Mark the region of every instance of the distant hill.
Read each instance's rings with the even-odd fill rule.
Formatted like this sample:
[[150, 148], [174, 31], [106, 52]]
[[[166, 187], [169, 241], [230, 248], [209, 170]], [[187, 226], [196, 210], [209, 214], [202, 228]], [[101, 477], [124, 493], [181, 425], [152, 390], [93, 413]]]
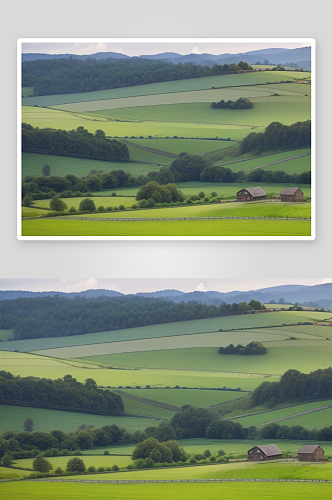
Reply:
[[[224, 302], [229, 304], [243, 302], [249, 302], [254, 299], [263, 303], [267, 303], [274, 300], [277, 304], [282, 298], [286, 304], [293, 304], [297, 302], [308, 306], [328, 309], [332, 309], [332, 283], [309, 286], [297, 285], [284, 285], [247, 291], [234, 291], [228, 292], [208, 291], [204, 292], [200, 291], [194, 291], [186, 293], [178, 290], [171, 289], [152, 292], [140, 292], [134, 295], [145, 297], [158, 298], [165, 298], [175, 303], [195, 301], [209, 305], [218, 305]], [[0, 291], [0, 300], [4, 300], [13, 299], [21, 297], [37, 297], [54, 296], [56, 295], [73, 299], [77, 296], [89, 298], [102, 296], [107, 297], [111, 297], [124, 296], [125, 294], [112, 290], [98, 289], [84, 290], [86, 291], [68, 293], [55, 291], [47, 292], [11, 291]]]
[[[302, 68], [307, 70], [311, 69], [311, 47], [303, 47], [301, 48], [291, 49], [275, 48], [258, 50], [235, 54], [226, 53], [217, 55], [205, 53], [203, 54], [188, 54], [184, 55], [172, 52], [167, 52], [149, 55], [140, 55], [139, 58], [161, 60], [177, 64], [180, 63], [191, 62], [195, 64], [211, 66], [216, 63], [223, 64], [237, 63], [243, 61], [252, 64], [259, 62], [263, 64], [266, 59], [272, 64], [290, 65], [294, 67]], [[127, 59], [131, 57], [122, 53], [110, 52], [100, 52], [90, 55], [64, 54], [28, 53], [22, 54], [22, 61], [32, 61], [40, 59], [51, 59], [70, 58], [86, 60], [88, 59], [103, 60], [111, 58], [116, 59]]]

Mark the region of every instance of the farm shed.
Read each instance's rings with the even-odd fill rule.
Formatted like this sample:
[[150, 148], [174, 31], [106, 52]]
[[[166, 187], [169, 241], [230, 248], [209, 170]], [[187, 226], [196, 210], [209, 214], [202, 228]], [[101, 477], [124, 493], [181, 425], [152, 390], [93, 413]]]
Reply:
[[248, 461], [265, 461], [270, 460], [281, 459], [281, 450], [274, 444], [268, 444], [270, 445], [265, 445], [255, 446], [249, 450], [248, 451]]
[[299, 461], [321, 461], [325, 460], [324, 455], [324, 450], [318, 445], [303, 445], [297, 452], [298, 457]]
[[258, 187], [244, 188], [237, 192], [237, 201], [243, 201], [241, 202], [252, 201], [256, 201], [266, 199], [266, 194], [264, 190], [259, 186]]
[[296, 187], [287, 187], [281, 191], [280, 196], [281, 201], [288, 202], [292, 202], [303, 201], [303, 193], [300, 188]]

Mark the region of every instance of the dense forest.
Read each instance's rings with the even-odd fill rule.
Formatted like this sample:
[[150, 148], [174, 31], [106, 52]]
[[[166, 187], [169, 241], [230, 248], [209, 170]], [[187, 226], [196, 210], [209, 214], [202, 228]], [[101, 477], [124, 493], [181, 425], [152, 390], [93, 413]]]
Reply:
[[332, 367], [317, 370], [308, 374], [306, 374], [294, 369], [290, 369], [283, 374], [279, 382], [264, 382], [254, 390], [251, 396], [251, 404], [253, 407], [266, 404], [270, 406], [283, 403], [323, 399], [328, 399], [332, 397]]
[[22, 87], [34, 87], [34, 96], [77, 93], [140, 85], [145, 84], [210, 76], [233, 73], [251, 69], [249, 65], [241, 61], [237, 64], [223, 65], [214, 64], [212, 67], [195, 64], [191, 62], [174, 64], [166, 61], [145, 59], [136, 57], [128, 59], [111, 59], [98, 61], [91, 58], [86, 60], [68, 59], [63, 58], [22, 62]]
[[294, 149], [304, 147], [311, 147], [311, 119], [303, 122], [297, 122], [288, 126], [278, 122], [271, 122], [266, 128], [264, 132], [257, 133], [252, 132], [245, 137], [241, 142], [239, 148], [239, 152], [241, 155], [246, 153], [253, 152], [258, 155], [263, 152], [281, 149], [286, 149], [290, 148]]
[[67, 130], [44, 128], [46, 129], [34, 128], [30, 124], [22, 123], [22, 151], [49, 154], [54, 154], [60, 156], [71, 156], [90, 159], [94, 159], [110, 161], [129, 160], [129, 153], [127, 145], [115, 139], [108, 139], [103, 130], [96, 130], [95, 134], [90, 133], [82, 126], [77, 127], [76, 130], [65, 131]]
[[239, 345], [235, 346], [231, 344], [225, 347], [220, 347], [218, 351], [219, 354], [232, 354], [247, 355], [251, 355], [266, 354], [267, 350], [265, 346], [264, 347], [262, 343], [255, 341], [253, 341], [246, 345], [247, 346]]
[[244, 302], [239, 304], [229, 304], [223, 303], [218, 306], [202, 304], [197, 302], [182, 303], [174, 303], [169, 300], [158, 298], [149, 298], [136, 296], [114, 297], [109, 298], [104, 296], [88, 299], [78, 296], [74, 299], [55, 297], [20, 298], [12, 300], [4, 300], [0, 302], [0, 329], [14, 329], [14, 340], [33, 338], [55, 337], [77, 335], [157, 324], [238, 314], [254, 310], [254, 308]]
[[10, 404], [25, 404], [28, 406], [32, 406], [44, 408], [63, 409], [70, 411], [84, 411], [90, 413], [99, 413], [111, 415], [124, 413], [124, 406], [121, 396], [110, 391], [98, 389], [95, 381], [89, 377], [84, 384], [79, 382], [69, 374], [60, 379], [54, 380], [43, 378], [13, 376], [10, 372], [0, 371], [0, 402]]

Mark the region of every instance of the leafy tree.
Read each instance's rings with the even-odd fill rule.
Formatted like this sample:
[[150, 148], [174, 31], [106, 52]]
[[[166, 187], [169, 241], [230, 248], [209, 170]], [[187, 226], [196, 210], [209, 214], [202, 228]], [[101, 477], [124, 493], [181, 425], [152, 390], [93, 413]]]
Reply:
[[85, 465], [82, 459], [81, 459], [77, 457], [74, 457], [67, 462], [66, 470], [67, 472], [71, 472], [84, 473], [86, 469]]
[[47, 176], [51, 175], [50, 174], [50, 171], [51, 169], [49, 165], [48, 164], [44, 164], [42, 167], [42, 175]]
[[13, 462], [13, 458], [12, 453], [6, 452], [1, 459], [0, 463], [2, 467], [9, 467], [11, 466]]
[[96, 210], [96, 206], [94, 200], [89, 198], [85, 198], [80, 202], [79, 206], [79, 210], [85, 212], [95, 212]]
[[54, 472], [55, 472], [55, 474], [59, 475], [63, 474], [63, 469], [61, 467], [57, 467]]
[[175, 414], [170, 421], [171, 424], [174, 428], [178, 439], [182, 439], [200, 437], [205, 437], [205, 433], [206, 429], [211, 422], [215, 419], [215, 415], [209, 410], [202, 408], [198, 408], [188, 405], [186, 405], [181, 408], [181, 411]]
[[31, 418], [27, 418], [23, 423], [23, 425], [24, 431], [29, 432], [31, 432], [33, 429], [33, 420]]
[[39, 454], [33, 461], [33, 470], [44, 473], [47, 472], [48, 472], [53, 469], [53, 465], [45, 458], [41, 455]]
[[30, 194], [25, 195], [22, 201], [23, 206], [30, 207], [32, 204], [33, 199]]
[[50, 202], [50, 209], [56, 211], [62, 212], [63, 211], [67, 208], [67, 204], [61, 199], [55, 195]]

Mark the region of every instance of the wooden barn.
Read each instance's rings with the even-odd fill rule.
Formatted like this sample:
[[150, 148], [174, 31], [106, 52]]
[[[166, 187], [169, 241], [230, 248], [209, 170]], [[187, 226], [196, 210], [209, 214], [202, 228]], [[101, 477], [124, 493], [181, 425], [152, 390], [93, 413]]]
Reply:
[[264, 461], [280, 459], [282, 454], [280, 449], [274, 444], [268, 444], [270, 445], [265, 445], [255, 446], [249, 450], [248, 451], [248, 461]]
[[318, 445], [303, 445], [297, 452], [297, 454], [299, 461], [308, 461], [312, 462], [319, 461], [323, 461], [325, 460], [324, 455], [324, 450]]
[[281, 191], [280, 196], [281, 201], [284, 202], [297, 202], [304, 201], [303, 197], [303, 193], [300, 188], [296, 187], [286, 187], [285, 189]]
[[256, 187], [246, 188], [241, 189], [237, 194], [237, 201], [245, 202], [250, 201], [255, 201], [262, 200], [266, 199], [266, 194], [264, 190], [259, 186]]

